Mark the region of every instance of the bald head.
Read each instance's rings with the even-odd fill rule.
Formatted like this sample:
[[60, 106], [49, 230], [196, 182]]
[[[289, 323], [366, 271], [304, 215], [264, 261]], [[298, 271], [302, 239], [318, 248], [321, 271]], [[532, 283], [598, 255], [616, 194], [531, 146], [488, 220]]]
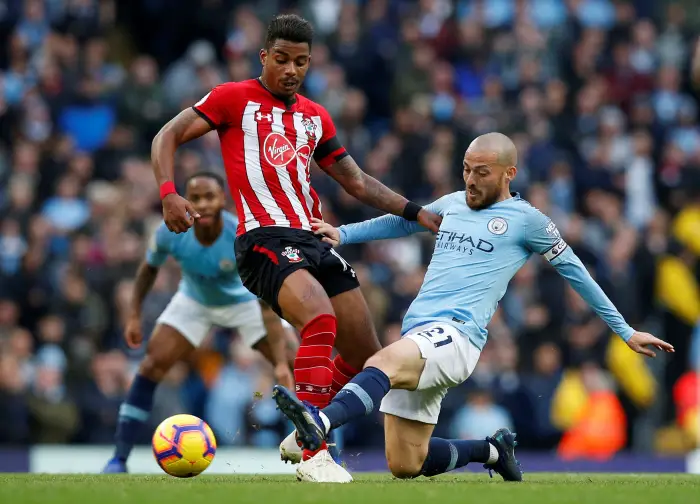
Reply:
[[516, 166], [517, 162], [517, 151], [515, 146], [511, 139], [505, 135], [497, 132], [492, 132], [477, 137], [469, 146], [466, 153], [465, 158], [469, 163], [492, 165], [504, 168]]
[[517, 150], [511, 139], [500, 133], [494, 132], [477, 137], [469, 146], [465, 154], [463, 175], [466, 186], [466, 197], [468, 206], [474, 210], [483, 209], [510, 197], [510, 183], [515, 177], [517, 173]]

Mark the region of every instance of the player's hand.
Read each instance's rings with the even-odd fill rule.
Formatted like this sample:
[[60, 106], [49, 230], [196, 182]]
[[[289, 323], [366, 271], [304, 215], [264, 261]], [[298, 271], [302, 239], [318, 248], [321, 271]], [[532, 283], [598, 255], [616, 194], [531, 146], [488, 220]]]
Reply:
[[141, 327], [140, 317], [136, 315], [130, 317], [127, 323], [125, 330], [124, 337], [127, 344], [131, 348], [138, 348], [142, 344], [143, 338]]
[[340, 234], [338, 229], [327, 223], [319, 219], [313, 218], [311, 220], [311, 225], [313, 230], [316, 235], [323, 235], [322, 241], [331, 244], [334, 248], [340, 244]]
[[181, 196], [175, 193], [170, 193], [162, 201], [164, 221], [168, 229], [176, 233], [181, 233], [185, 232], [193, 225], [195, 220], [201, 216], [195, 211], [190, 202]]
[[675, 352], [674, 346], [648, 333], [640, 332], [635, 332], [631, 338], [627, 341], [627, 345], [636, 352], [651, 357], [656, 357], [656, 353], [648, 347], [653, 347], [659, 350], [671, 353]]
[[294, 390], [294, 380], [293, 375], [287, 363], [277, 364], [274, 369], [274, 373], [275, 379], [278, 384], [283, 386], [289, 390]]
[[438, 232], [442, 221], [442, 217], [423, 208], [419, 211], [418, 216], [418, 222], [424, 227], [430, 230], [431, 232], [436, 233]]

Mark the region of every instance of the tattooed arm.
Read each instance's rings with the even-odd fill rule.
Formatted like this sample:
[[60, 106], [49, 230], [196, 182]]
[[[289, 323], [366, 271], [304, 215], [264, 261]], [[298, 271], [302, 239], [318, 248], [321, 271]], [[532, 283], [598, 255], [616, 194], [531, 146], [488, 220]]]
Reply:
[[373, 207], [401, 217], [408, 201], [406, 198], [396, 193], [371, 176], [363, 172], [351, 156], [349, 154], [324, 170], [333, 178], [351, 195], [366, 204]]
[[[330, 116], [324, 108], [320, 106], [319, 111], [322, 128], [321, 135], [313, 155], [313, 159], [319, 167], [337, 181], [348, 193], [364, 203], [378, 209], [404, 218], [410, 221], [417, 221], [432, 232], [437, 232], [442, 218], [426, 210], [393, 191], [371, 176], [363, 172], [341, 144], [336, 134], [336, 129]], [[309, 124], [309, 131], [315, 134], [317, 126]]]
[[[327, 167], [324, 171], [337, 181], [349, 194], [366, 204], [383, 211], [402, 217], [406, 217], [407, 205], [415, 205], [360, 169], [360, 168], [349, 154]], [[413, 220], [417, 220], [420, 224], [432, 231], [437, 232], [442, 219], [437, 215], [425, 209], [420, 209]]]

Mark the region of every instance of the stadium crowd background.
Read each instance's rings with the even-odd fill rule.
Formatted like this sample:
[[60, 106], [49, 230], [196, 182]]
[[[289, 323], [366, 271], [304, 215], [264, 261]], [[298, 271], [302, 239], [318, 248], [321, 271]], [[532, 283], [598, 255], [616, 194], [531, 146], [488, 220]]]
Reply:
[[[276, 12], [295, 10], [313, 21], [318, 32], [304, 93], [329, 109], [344, 145], [365, 170], [412, 199], [425, 203], [460, 188], [462, 154], [472, 137], [494, 129], [513, 136], [521, 154], [516, 189], [551, 218], [631, 324], [671, 341], [678, 351], [672, 357], [646, 361], [629, 351], [543, 261], [535, 257], [515, 277], [490, 327], [491, 337], [472, 379], [447, 397], [438, 429], [446, 437], [484, 437], [500, 424], [513, 426], [527, 449], [559, 450], [561, 456], [604, 456], [626, 447], [642, 451], [678, 452], [690, 449], [697, 438], [700, 347], [700, 163], [699, 90], [691, 85], [688, 68], [695, 43], [692, 2], [593, 0], [278, 0], [199, 0], [120, 2], [113, 0], [0, 0], [0, 391], [1, 443], [112, 443], [118, 410], [143, 350], [129, 350], [121, 339], [133, 277], [160, 213], [158, 191], [149, 164], [150, 142], [163, 123], [221, 82], [256, 77], [266, 21]], [[258, 356], [217, 332], [193, 360], [175, 367], [158, 391], [152, 425], [171, 413], [190, 412], [204, 417], [216, 431], [220, 444], [275, 446], [288, 429], [266, 397], [273, 381]], [[357, 270], [384, 344], [398, 339], [401, 316], [419, 289], [432, 247], [430, 235], [341, 249]], [[319, 172], [312, 182], [322, 196], [326, 219], [338, 225], [375, 216]], [[176, 172], [179, 182], [198, 169], [223, 171], [216, 134], [210, 134], [179, 151]], [[178, 269], [171, 263], [163, 269], [144, 309], [146, 333], [177, 287]], [[373, 417], [344, 430], [345, 445], [364, 449], [383, 446], [381, 418]]]

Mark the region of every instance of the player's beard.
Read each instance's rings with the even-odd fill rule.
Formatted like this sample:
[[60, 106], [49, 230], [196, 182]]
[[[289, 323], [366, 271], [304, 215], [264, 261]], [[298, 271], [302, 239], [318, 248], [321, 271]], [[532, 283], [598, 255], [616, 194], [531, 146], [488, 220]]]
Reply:
[[466, 202], [470, 209], [475, 210], [481, 210], [489, 207], [499, 201], [503, 190], [503, 184], [504, 180], [501, 180], [496, 186], [488, 190], [484, 189], [479, 189], [478, 192], [481, 199], [475, 202], [470, 202], [468, 194], [469, 192], [469, 188], [466, 189], [466, 194], [465, 196]]

